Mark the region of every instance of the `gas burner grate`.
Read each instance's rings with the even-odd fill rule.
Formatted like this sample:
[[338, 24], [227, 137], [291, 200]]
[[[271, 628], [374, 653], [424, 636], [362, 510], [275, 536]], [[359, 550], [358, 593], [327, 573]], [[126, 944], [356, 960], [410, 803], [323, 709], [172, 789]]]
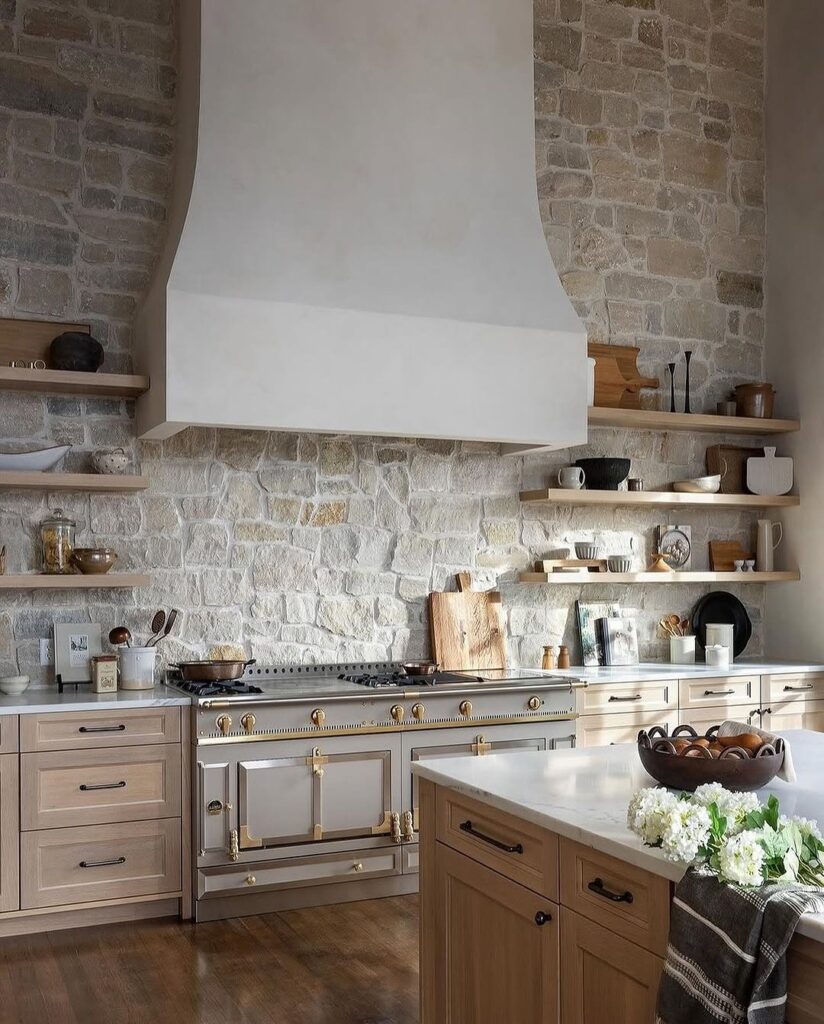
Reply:
[[239, 680], [235, 681], [231, 680], [206, 682], [180, 680], [173, 683], [177, 688], [198, 697], [217, 696], [230, 696], [259, 694], [263, 692], [261, 688]]
[[413, 687], [427, 687], [447, 683], [465, 683], [475, 681], [480, 682], [482, 678], [470, 675], [442, 672], [426, 675], [410, 675], [400, 671], [374, 673], [366, 672], [357, 674], [341, 673], [338, 678], [344, 681], [370, 688]]

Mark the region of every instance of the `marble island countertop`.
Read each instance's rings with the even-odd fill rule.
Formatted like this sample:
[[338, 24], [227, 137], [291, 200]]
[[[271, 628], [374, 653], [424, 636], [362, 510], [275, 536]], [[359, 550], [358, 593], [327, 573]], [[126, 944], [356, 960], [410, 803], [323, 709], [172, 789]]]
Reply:
[[682, 665], [668, 663], [648, 662], [626, 667], [588, 667], [576, 666], [562, 670], [552, 670], [552, 674], [567, 678], [584, 680], [590, 685], [646, 680], [693, 679], [748, 675], [776, 675], [798, 673], [813, 673], [824, 672], [824, 664], [807, 662], [780, 661], [773, 659], [740, 659], [725, 667], [709, 666], [704, 664]]
[[[452, 788], [566, 837], [676, 882], [684, 873], [684, 866], [667, 861], [659, 850], [645, 846], [626, 826], [626, 810], [635, 790], [656, 784], [642, 767], [634, 743], [559, 751], [490, 754], [481, 758], [444, 758], [412, 764], [412, 773], [439, 785]], [[824, 734], [797, 730], [784, 733], [791, 744], [798, 781], [792, 785], [777, 779], [758, 793], [763, 803], [772, 792], [780, 799], [782, 813], [807, 817], [824, 824], [824, 788], [820, 769], [824, 761]], [[804, 915], [798, 929], [799, 933], [824, 942], [824, 914]]]

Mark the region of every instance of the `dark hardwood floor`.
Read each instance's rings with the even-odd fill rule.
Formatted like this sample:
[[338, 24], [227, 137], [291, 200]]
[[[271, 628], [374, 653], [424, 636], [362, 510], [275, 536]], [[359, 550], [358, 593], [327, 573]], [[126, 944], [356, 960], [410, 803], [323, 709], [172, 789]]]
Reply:
[[418, 897], [409, 896], [200, 924], [161, 920], [64, 931], [0, 940], [0, 1021], [5, 1024], [251, 1024], [418, 1024]]

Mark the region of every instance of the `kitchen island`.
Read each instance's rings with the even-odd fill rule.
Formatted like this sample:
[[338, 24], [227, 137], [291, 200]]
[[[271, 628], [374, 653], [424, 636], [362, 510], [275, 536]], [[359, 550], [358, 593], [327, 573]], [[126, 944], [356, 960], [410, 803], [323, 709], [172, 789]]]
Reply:
[[[442, 760], [412, 766], [420, 785], [421, 833], [421, 984], [422, 1024], [484, 1024], [507, 1020], [521, 1024], [599, 1024], [603, 1021], [643, 1024], [654, 1021], [655, 1000], [666, 949], [672, 888], [684, 870], [628, 832], [626, 808], [635, 790], [655, 783], [641, 767], [634, 744], [609, 747]], [[804, 915], [790, 950], [789, 1024], [824, 1021], [824, 915]], [[775, 792], [783, 812], [824, 821], [820, 768], [824, 758], [824, 735], [792, 730], [785, 734], [793, 749], [798, 781], [791, 785], [778, 780], [758, 793], [763, 802]]]

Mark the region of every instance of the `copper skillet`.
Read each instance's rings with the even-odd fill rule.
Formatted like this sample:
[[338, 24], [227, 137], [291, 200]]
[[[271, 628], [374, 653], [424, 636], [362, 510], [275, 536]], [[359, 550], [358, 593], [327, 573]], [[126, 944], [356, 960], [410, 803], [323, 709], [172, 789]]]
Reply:
[[209, 660], [179, 663], [173, 666], [180, 670], [184, 680], [194, 682], [211, 682], [235, 680], [240, 678], [248, 666], [255, 664], [255, 658], [247, 661], [239, 660]]
[[434, 675], [438, 668], [437, 663], [432, 661], [422, 661], [416, 662], [403, 663], [401, 667], [404, 673], [409, 676], [427, 676]]

